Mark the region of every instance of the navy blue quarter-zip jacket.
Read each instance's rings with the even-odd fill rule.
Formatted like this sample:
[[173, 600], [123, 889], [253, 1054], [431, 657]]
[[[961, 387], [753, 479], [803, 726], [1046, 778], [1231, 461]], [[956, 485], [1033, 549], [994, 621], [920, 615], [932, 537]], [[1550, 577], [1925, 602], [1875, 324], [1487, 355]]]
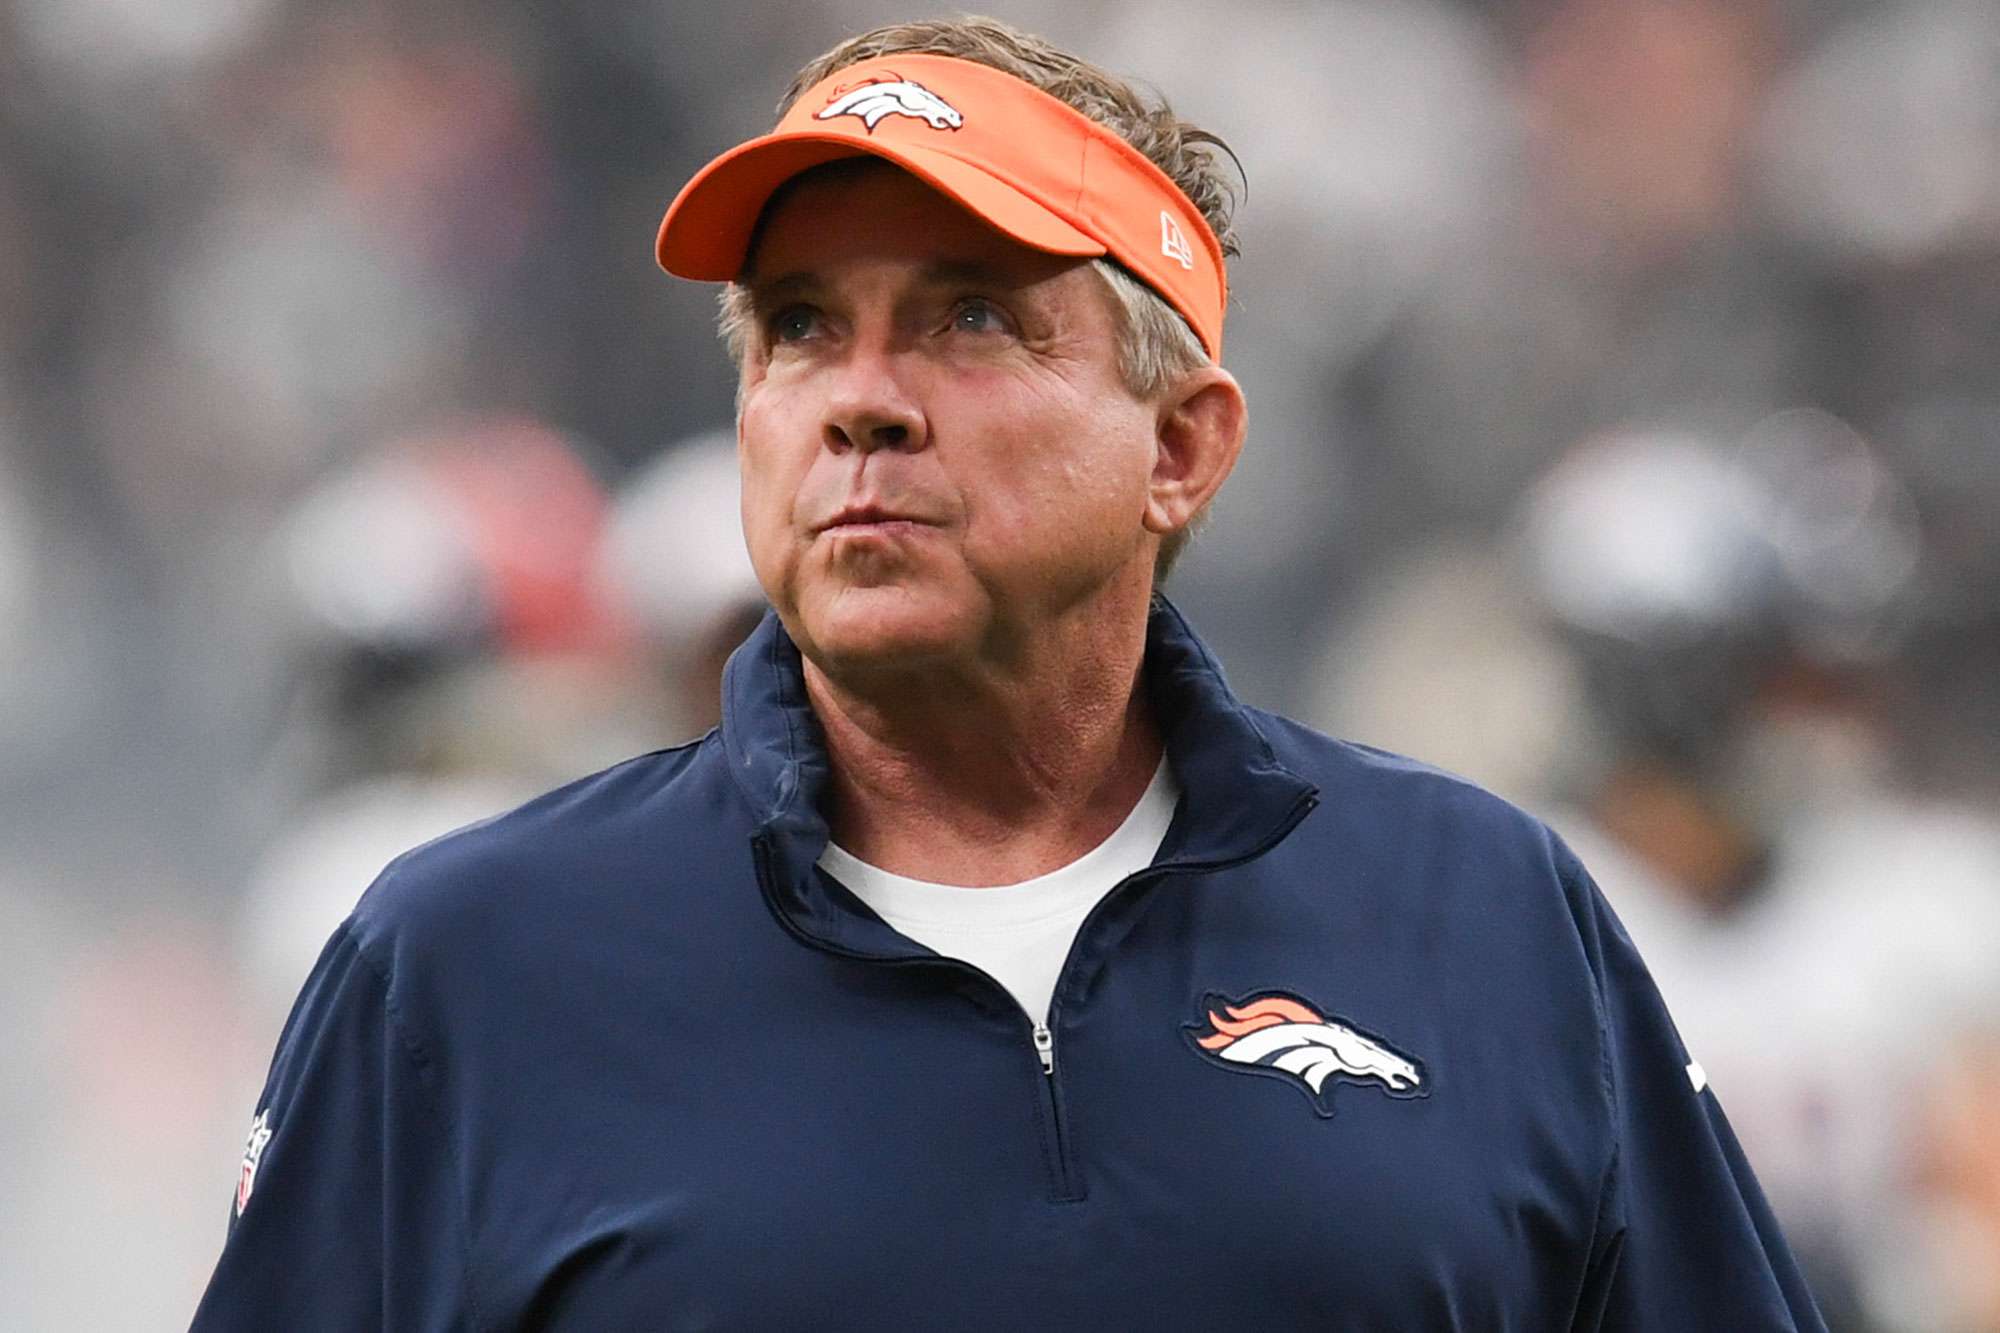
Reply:
[[723, 726], [696, 744], [636, 759], [405, 855], [387, 869], [325, 949], [284, 1031], [246, 1150], [226, 1245], [194, 1323], [197, 1329], [886, 1329], [1768, 1330], [1822, 1327], [1750, 1170], [1625, 933], [1570, 852], [1538, 822], [1465, 782], [1243, 706], [1178, 613], [1161, 601], [1151, 615], [1145, 677], [1185, 796], [1155, 863], [1112, 889], [1080, 927], [1043, 1031], [992, 978], [900, 936], [818, 868], [828, 767], [793, 645], [771, 617], [731, 659]]

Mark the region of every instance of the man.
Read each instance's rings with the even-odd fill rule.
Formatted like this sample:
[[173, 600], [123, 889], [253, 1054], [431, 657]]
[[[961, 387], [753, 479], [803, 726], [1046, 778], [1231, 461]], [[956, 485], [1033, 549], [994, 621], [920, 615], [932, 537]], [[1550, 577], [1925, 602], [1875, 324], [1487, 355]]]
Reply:
[[990, 21], [903, 25], [850, 41], [803, 72], [777, 131], [718, 158], [679, 195], [661, 227], [659, 258], [674, 273], [729, 281], [724, 324], [738, 357], [744, 534], [774, 612], [730, 662], [722, 727], [697, 744], [635, 760], [394, 862], [328, 946], [284, 1035], [241, 1171], [233, 1229], [196, 1325], [474, 1327], [1818, 1328], [1818, 1320], [1734, 1141], [1633, 952], [1578, 864], [1542, 826], [1462, 782], [1244, 707], [1154, 583], [1239, 452], [1246, 409], [1220, 356], [1228, 207], [1202, 136], [1093, 67]]

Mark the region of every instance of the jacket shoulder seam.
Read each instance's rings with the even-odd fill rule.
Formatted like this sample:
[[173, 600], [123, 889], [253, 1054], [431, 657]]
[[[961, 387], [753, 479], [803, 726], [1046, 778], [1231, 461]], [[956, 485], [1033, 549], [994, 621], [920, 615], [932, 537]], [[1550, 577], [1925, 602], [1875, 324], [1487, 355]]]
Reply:
[[[378, 959], [357, 931], [347, 930], [357, 954], [377, 980], [383, 998], [384, 1014], [446, 1129], [445, 1137], [452, 1160], [454, 1188], [459, 1215], [460, 1261], [465, 1277], [465, 1304], [474, 1329], [487, 1326], [479, 1312], [478, 1285], [473, 1253], [470, 1206], [465, 1191], [465, 1163], [460, 1146], [457, 1117], [448, 1107], [439, 1087], [436, 1063], [413, 1031], [395, 996], [389, 967]], [[384, 882], [395, 876], [399, 867], [393, 864], [383, 873]]]

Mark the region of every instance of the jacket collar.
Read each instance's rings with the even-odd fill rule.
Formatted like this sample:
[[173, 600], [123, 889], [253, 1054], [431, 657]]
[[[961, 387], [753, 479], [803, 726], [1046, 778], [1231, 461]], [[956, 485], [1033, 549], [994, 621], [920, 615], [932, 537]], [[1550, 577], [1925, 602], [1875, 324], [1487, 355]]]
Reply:
[[[772, 612], [730, 658], [724, 674], [722, 740], [733, 776], [754, 813], [765, 887], [782, 919], [821, 943], [861, 953], [923, 952], [900, 940], [814, 865], [830, 836], [821, 811], [830, 773], [822, 730], [806, 696], [800, 654]], [[1195, 868], [1232, 862], [1257, 854], [1286, 833], [1317, 794], [1314, 786], [1279, 762], [1256, 717], [1230, 691], [1219, 665], [1176, 608], [1157, 594], [1149, 612], [1144, 680], [1167, 741], [1168, 757], [1185, 795], [1155, 865]]]

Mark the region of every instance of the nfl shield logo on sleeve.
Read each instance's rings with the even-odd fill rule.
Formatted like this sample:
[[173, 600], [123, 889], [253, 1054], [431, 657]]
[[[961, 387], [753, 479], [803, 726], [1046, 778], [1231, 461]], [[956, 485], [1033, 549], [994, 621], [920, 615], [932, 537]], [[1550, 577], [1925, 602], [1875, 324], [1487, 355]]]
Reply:
[[269, 1123], [269, 1112], [267, 1108], [258, 1113], [247, 1136], [236, 1189], [235, 1210], [237, 1217], [241, 1216], [252, 1194], [261, 1157], [274, 1132]]

